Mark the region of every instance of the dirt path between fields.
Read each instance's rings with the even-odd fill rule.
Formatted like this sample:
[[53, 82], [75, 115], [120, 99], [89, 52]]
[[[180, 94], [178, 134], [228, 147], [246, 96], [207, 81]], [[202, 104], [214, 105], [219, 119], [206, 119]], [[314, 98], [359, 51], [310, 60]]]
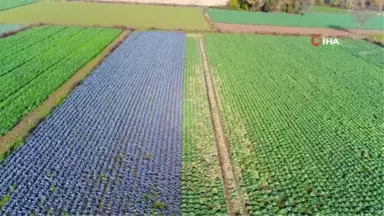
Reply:
[[203, 64], [203, 70], [205, 82], [209, 105], [211, 119], [213, 127], [214, 136], [215, 140], [215, 145], [218, 157], [222, 175], [223, 183], [224, 193], [227, 203], [228, 211], [231, 216], [239, 214], [239, 213], [244, 216], [248, 215], [245, 203], [237, 176], [236, 176], [230, 149], [224, 128], [223, 121], [220, 116], [220, 105], [218, 99], [217, 94], [215, 90], [213, 78], [209, 68], [204, 46], [203, 39], [201, 34], [199, 34], [198, 37], [200, 49], [200, 53]]
[[301, 36], [312, 35], [318, 35], [338, 37], [350, 37], [359, 38], [366, 37], [363, 35], [383, 33], [383, 31], [377, 30], [361, 30], [360, 35], [356, 36], [356, 29], [340, 29], [320, 28], [304, 27], [282, 26], [253, 25], [241, 24], [216, 23], [215, 23], [214, 25], [215, 29], [219, 32], [228, 33], [245, 33], [266, 34], [289, 35], [297, 35]]

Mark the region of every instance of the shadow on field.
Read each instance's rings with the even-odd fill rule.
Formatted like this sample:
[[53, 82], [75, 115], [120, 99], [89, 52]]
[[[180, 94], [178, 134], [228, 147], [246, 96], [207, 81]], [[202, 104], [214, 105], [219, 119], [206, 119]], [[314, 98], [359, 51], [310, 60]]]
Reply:
[[340, 26], [336, 25], [329, 25], [326, 27], [333, 29], [343, 31], [345, 32], [349, 32], [348, 29], [346, 29]]

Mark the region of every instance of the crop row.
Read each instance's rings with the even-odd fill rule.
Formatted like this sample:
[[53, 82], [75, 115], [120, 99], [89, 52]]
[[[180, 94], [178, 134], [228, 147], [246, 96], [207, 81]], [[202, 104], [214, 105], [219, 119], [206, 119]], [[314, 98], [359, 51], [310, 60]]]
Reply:
[[223, 190], [220, 167], [215, 146], [211, 120], [209, 110], [201, 59], [199, 52], [197, 39], [187, 36], [186, 42], [184, 81], [183, 104], [183, 137], [182, 160], [182, 175], [181, 179], [182, 195], [182, 199], [181, 210], [184, 215], [228, 215]]
[[[0, 79], [0, 86], [2, 86], [0, 93], [0, 135], [4, 134], [12, 128], [24, 115], [32, 110], [48, 97], [49, 94], [60, 86], [80, 68], [97, 54], [118, 35], [121, 30], [111, 29], [86, 28], [70, 27], [66, 28], [62, 27], [49, 27], [42, 30], [30, 29], [33, 33], [26, 37], [16, 34], [15, 40], [19, 42], [21, 36], [29, 46], [15, 46], [8, 49], [11, 54], [7, 55], [0, 60], [10, 62], [9, 64], [1, 64], [2, 72]], [[11, 43], [13, 36], [5, 38]], [[35, 36], [40, 40], [28, 39]], [[0, 40], [1, 45], [6, 46]], [[13, 57], [12, 61], [7, 57]]]
[[2, 60], [7, 59], [9, 63], [12, 60], [6, 58], [13, 57], [21, 51], [29, 48], [33, 45], [35, 45], [59, 32], [63, 28], [57, 27], [40, 26], [40, 27], [33, 28], [26, 31], [21, 32], [18, 34], [11, 37], [0, 40], [0, 59]]
[[204, 39], [209, 63], [214, 73], [223, 109], [222, 113], [235, 164], [241, 168], [241, 181], [244, 187], [249, 215], [290, 214], [303, 214], [346, 215], [367, 214], [378, 215], [383, 214], [383, 202], [384, 188], [382, 182], [384, 169], [382, 161], [384, 157], [382, 127], [383, 82], [382, 77], [383, 66], [378, 64], [382, 59], [383, 50], [379, 47], [371, 46], [366, 43], [349, 40], [341, 40], [340, 46], [311, 47], [308, 37], [295, 37], [206, 34]]
[[[213, 8], [209, 8], [206, 12], [213, 21], [219, 23], [243, 24], [252, 25], [259, 25], [282, 26], [310, 27], [323, 28], [332, 28], [334, 27], [346, 29], [354, 29], [357, 27], [357, 23], [354, 19], [353, 15], [349, 13], [342, 14], [332, 13], [307, 13], [301, 16], [297, 16], [293, 14], [283, 13], [270, 13], [256, 12], [250, 13], [246, 11], [232, 10]], [[384, 30], [384, 21], [382, 15], [378, 14], [371, 14], [370, 18], [359, 27], [362, 29], [367, 29]]]
[[[78, 34], [83, 29], [70, 29], [72, 28], [65, 30], [61, 33], [56, 34], [49, 38], [34, 46], [32, 46], [27, 50], [19, 52], [16, 56], [11, 56], [10, 61], [7, 58], [0, 60], [4, 62], [0, 68], [2, 72], [0, 79], [0, 85], [6, 86], [0, 90], [0, 102], [4, 101], [10, 96], [19, 90], [50, 67], [62, 59], [66, 56], [79, 45], [94, 35], [89, 35], [89, 37], [84, 37], [84, 34]], [[8, 60], [9, 64], [5, 64], [6, 60]], [[30, 55], [32, 51], [34, 55]], [[77, 37], [74, 35], [77, 34]]]
[[[66, 101], [38, 126], [24, 144], [0, 166], [0, 200], [6, 200], [1, 212], [6, 215], [48, 214], [91, 215], [103, 214], [112, 215], [121, 215], [125, 214], [146, 215], [154, 213], [166, 215], [180, 215], [181, 192], [180, 188], [182, 129], [182, 101], [184, 58], [184, 36], [180, 33], [148, 32], [144, 33], [134, 33], [119, 46], [81, 85], [76, 88]], [[97, 45], [102, 35], [92, 40], [93, 47]], [[71, 62], [64, 68], [70, 69]], [[81, 62], [82, 58], [75, 58]]]
[[[1, 39], [0, 42], [0, 51], [1, 55], [0, 56], [2, 57], [6, 55], [8, 55], [10, 54], [6, 52], [6, 49], [11, 48], [14, 46], [21, 44], [21, 42], [25, 42], [23, 41], [29, 38], [29, 40], [36, 36], [40, 33], [44, 31], [45, 31], [46, 28], [49, 28], [49, 26], [42, 26], [40, 27], [30, 28], [26, 31], [23, 31], [19, 32], [11, 37], [6, 37]], [[34, 35], [33, 36], [33, 37], [30, 36]]]
[[12, 31], [14, 31], [24, 28], [22, 27], [26, 27], [24, 25], [10, 24], [0, 24], [0, 36], [4, 34], [5, 33]]

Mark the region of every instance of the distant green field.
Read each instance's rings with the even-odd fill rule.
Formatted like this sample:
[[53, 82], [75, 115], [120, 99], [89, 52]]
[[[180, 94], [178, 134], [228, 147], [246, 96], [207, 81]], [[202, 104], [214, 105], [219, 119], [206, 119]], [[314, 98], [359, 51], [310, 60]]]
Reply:
[[[352, 15], [348, 14], [326, 13], [328, 14], [320, 13], [314, 13], [306, 14], [302, 16], [300, 15], [281, 13], [271, 13], [251, 12], [230, 10], [216, 9], [211, 8], [207, 10], [208, 14], [214, 22], [226, 23], [251, 24], [265, 25], [284, 26], [312, 27], [331, 28], [341, 28], [352, 29], [356, 28], [355, 18]], [[384, 20], [383, 16], [378, 15], [371, 18], [362, 28], [365, 29], [371, 29], [384, 30]]]
[[0, 3], [0, 11], [24, 5], [32, 3], [37, 2], [37, 0], [1, 0]]
[[322, 6], [315, 6], [312, 8], [312, 12], [325, 13], [340, 13], [344, 14], [348, 12], [348, 10], [346, 9], [332, 7]]
[[46, 23], [62, 25], [81, 25], [90, 26], [94, 25], [105, 26], [113, 26], [120, 25], [130, 27], [143, 29], [152, 27], [164, 29], [203, 30], [209, 30], [210, 26], [203, 16], [203, 8], [182, 7], [139, 5], [118, 4], [96, 3], [86, 3], [76, 2], [72, 3], [56, 2], [40, 2], [35, 4], [0, 12], [0, 23], [7, 23], [28, 24], [39, 23]]

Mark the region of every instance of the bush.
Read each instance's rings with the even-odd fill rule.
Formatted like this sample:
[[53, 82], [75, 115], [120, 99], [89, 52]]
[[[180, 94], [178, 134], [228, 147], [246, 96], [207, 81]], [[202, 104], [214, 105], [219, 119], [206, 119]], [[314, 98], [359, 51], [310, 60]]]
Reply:
[[339, 1], [337, 0], [330, 0], [329, 2], [331, 6], [335, 7], [339, 6]]
[[264, 4], [261, 9], [261, 10], [265, 12], [269, 12], [274, 10], [276, 6], [276, 0], [265, 0]]
[[238, 10], [241, 9], [240, 6], [240, 4], [238, 0], [230, 0], [229, 2], [229, 6], [230, 8]]
[[283, 3], [285, 4], [281, 5], [280, 10], [282, 12], [289, 13], [293, 13], [294, 11], [294, 7], [293, 5], [288, 3]]
[[372, 6], [371, 7], [375, 8], [377, 10], [381, 11], [382, 9], [382, 3], [384, 3], [384, 2], [383, 2], [380, 0], [372, 0]]
[[242, 4], [241, 8], [246, 11], [249, 11], [250, 10], [249, 5], [249, 4], [245, 2], [245, 3]]

